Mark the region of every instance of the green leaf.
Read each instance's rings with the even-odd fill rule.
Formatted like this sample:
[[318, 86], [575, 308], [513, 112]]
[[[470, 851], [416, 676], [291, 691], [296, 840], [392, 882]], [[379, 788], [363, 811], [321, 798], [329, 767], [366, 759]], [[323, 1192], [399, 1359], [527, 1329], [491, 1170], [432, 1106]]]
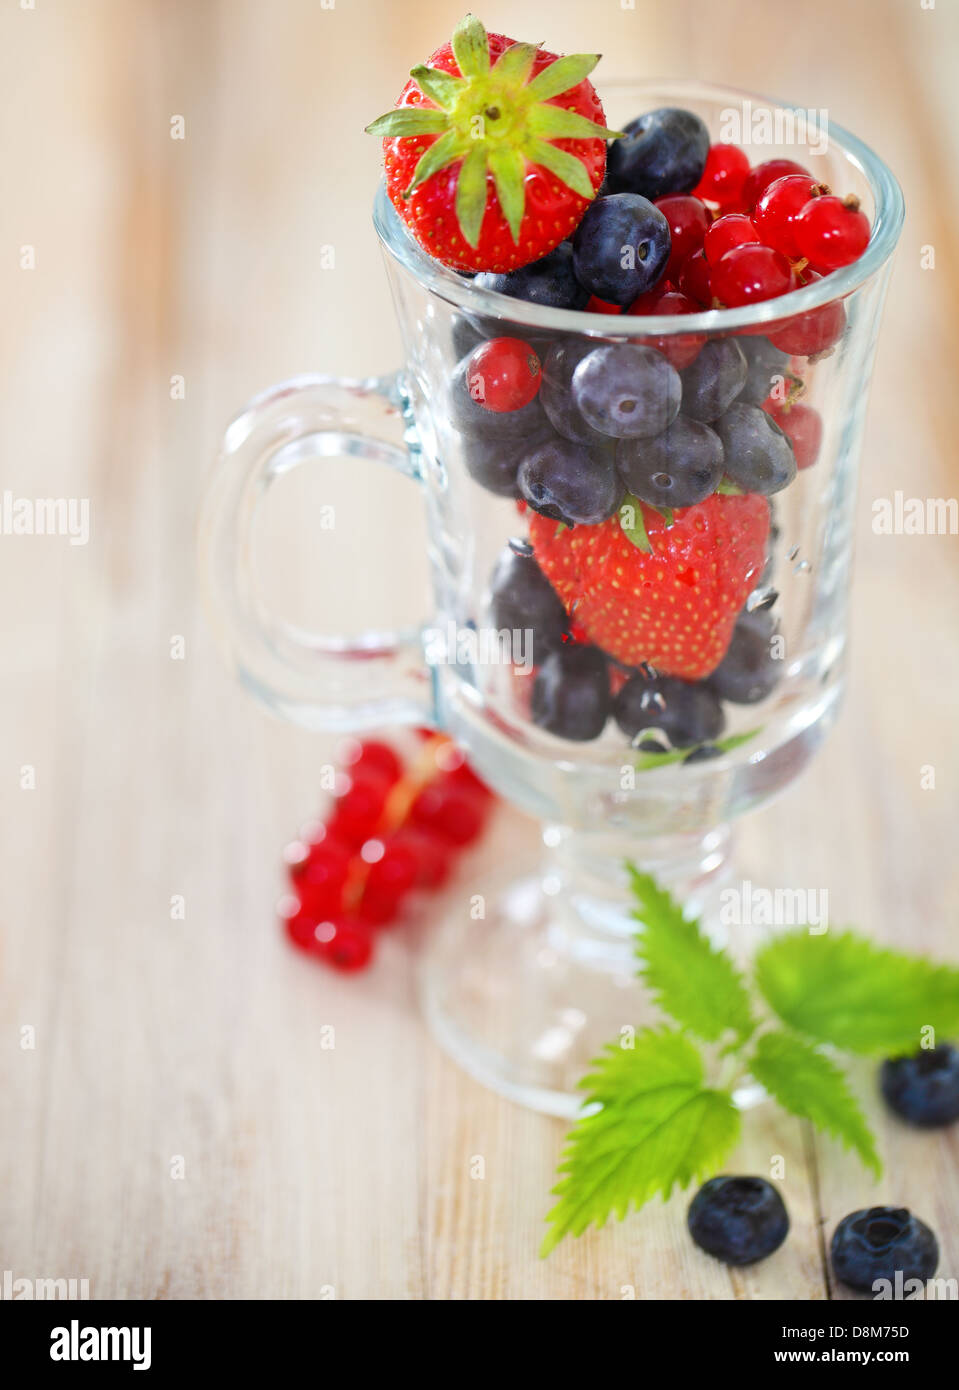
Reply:
[[[691, 748], [673, 749], [660, 753], [652, 752], [642, 753], [635, 763], [636, 771], [649, 771], [667, 765], [684, 761], [694, 749]], [[714, 745], [724, 753], [732, 751], [754, 738], [762, 730], [758, 728], [742, 733], [728, 736], [722, 739], [716, 740]]]
[[404, 191], [404, 196], [409, 196], [414, 190], [447, 165], [452, 162], [462, 154], [462, 139], [456, 132], [451, 130], [443, 134], [426, 149], [415, 167], [412, 180]]
[[463, 235], [469, 245], [475, 248], [478, 242], [487, 202], [487, 156], [485, 150], [478, 147], [468, 153], [464, 159], [458, 176], [455, 200], [455, 212]]
[[810, 1120], [815, 1126], [837, 1138], [844, 1146], [856, 1150], [864, 1164], [879, 1177], [882, 1164], [876, 1151], [874, 1138], [842, 1071], [826, 1056], [804, 1039], [782, 1032], [771, 1032], [760, 1036], [751, 1066], [752, 1074], [790, 1114]]
[[[652, 548], [645, 525], [642, 503], [632, 494], [627, 493], [618, 513], [620, 527], [632, 544], [645, 553], [652, 553]], [[627, 515], [627, 511], [632, 512], [631, 516]]]
[[449, 119], [443, 111], [425, 107], [409, 107], [391, 111], [378, 118], [365, 128], [366, 133], [385, 138], [389, 138], [442, 133], [448, 129]]
[[592, 1222], [601, 1227], [613, 1212], [621, 1220], [632, 1206], [638, 1209], [659, 1192], [666, 1200], [674, 1188], [714, 1174], [739, 1138], [740, 1117], [728, 1093], [704, 1088], [702, 1060], [695, 1046], [678, 1031], [646, 1029], [636, 1035], [632, 1049], [613, 1044], [594, 1063], [594, 1072], [581, 1083], [589, 1092], [589, 1103], [599, 1103], [601, 1109], [578, 1120], [569, 1136], [560, 1169], [562, 1176], [553, 1191], [558, 1200], [546, 1218], [551, 1225], [540, 1252], [545, 1255], [568, 1234], [580, 1235]]
[[411, 70], [411, 76], [426, 95], [444, 110], [448, 110], [465, 88], [464, 80], [442, 70], [424, 65], [419, 65]]
[[467, 78], [483, 76], [490, 69], [490, 58], [487, 34], [481, 21], [471, 15], [467, 15], [457, 26], [453, 34], [451, 42], [453, 53], [462, 75]]
[[635, 955], [644, 965], [639, 974], [653, 994], [660, 1009], [704, 1041], [715, 1042], [728, 1030], [734, 1032], [737, 1044], [745, 1041], [755, 1029], [747, 986], [728, 953], [711, 945], [697, 921], [686, 920], [679, 902], [650, 875], [628, 864], [631, 888], [638, 905], [632, 915], [644, 926], [636, 935]]
[[521, 86], [526, 83], [537, 53], [542, 45], [518, 42], [513, 44], [500, 55], [493, 66], [493, 71], [508, 82]]
[[538, 104], [529, 112], [528, 129], [533, 135], [547, 139], [614, 138], [619, 134], [577, 113], [558, 106], [546, 104]]
[[591, 73], [599, 61], [602, 55], [578, 54], [561, 57], [541, 71], [528, 85], [527, 89], [540, 103], [567, 91], [577, 85]]
[[878, 946], [848, 931], [815, 935], [803, 928], [778, 936], [757, 955], [756, 978], [761, 991], [778, 1016], [793, 1028], [813, 1038], [859, 1054], [916, 1050], [922, 1038], [921, 1029], [932, 1026], [938, 1036], [947, 1037], [959, 1027], [959, 969]]
[[581, 159], [541, 139], [536, 139], [530, 142], [529, 157], [533, 162], [547, 169], [562, 183], [584, 198], [593, 199], [594, 191], [590, 177]]
[[745, 495], [744, 490], [734, 483], [728, 476], [724, 476], [717, 487], [716, 491], [722, 495], [740, 496]]
[[502, 147], [491, 150], [489, 157], [489, 166], [493, 176], [501, 210], [509, 226], [514, 242], [518, 243], [525, 203], [524, 175], [525, 171], [525, 160], [519, 152]]

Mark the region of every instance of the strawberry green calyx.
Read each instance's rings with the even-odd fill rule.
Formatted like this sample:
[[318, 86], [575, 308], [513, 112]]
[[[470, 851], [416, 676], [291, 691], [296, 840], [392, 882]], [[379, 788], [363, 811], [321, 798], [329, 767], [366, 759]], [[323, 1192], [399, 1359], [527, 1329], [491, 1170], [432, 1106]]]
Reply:
[[487, 202], [487, 176], [491, 174], [501, 209], [514, 243], [518, 243], [526, 198], [524, 179], [528, 165], [539, 165], [576, 194], [589, 200], [595, 195], [589, 172], [582, 160], [552, 142], [563, 140], [616, 138], [620, 135], [576, 112], [550, 103], [586, 79], [599, 60], [599, 55], [571, 55], [554, 60], [529, 80], [541, 44], [513, 43], [492, 63], [487, 32], [478, 18], [467, 16], [452, 35], [452, 50], [461, 76], [425, 65], [413, 68], [410, 75], [433, 106], [416, 105], [394, 109], [369, 125], [366, 132], [384, 138], [437, 136], [422, 154], [402, 195], [406, 198], [439, 171], [461, 160], [456, 189], [455, 214], [464, 238], [473, 249], [477, 246]]

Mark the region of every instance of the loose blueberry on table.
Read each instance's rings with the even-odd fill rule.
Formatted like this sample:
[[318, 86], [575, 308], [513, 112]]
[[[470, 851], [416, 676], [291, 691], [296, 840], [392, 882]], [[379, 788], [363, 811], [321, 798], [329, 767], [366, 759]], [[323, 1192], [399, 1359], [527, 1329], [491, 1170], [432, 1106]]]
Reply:
[[782, 1245], [789, 1231], [789, 1218], [780, 1193], [764, 1178], [749, 1176], [722, 1176], [707, 1181], [690, 1204], [687, 1220], [688, 1228], [695, 1243], [709, 1254], [731, 1265], [742, 1266], [767, 1257]]
[[[857, 199], [828, 189], [797, 161], [776, 158], [752, 166], [743, 149], [714, 142], [697, 113], [670, 107], [641, 113], [620, 132], [607, 129], [602, 103], [590, 79], [597, 55], [560, 56], [485, 30], [471, 15], [425, 63], [414, 68], [393, 110], [367, 128], [383, 139], [387, 192], [399, 215], [426, 253], [472, 281], [487, 296], [476, 312], [458, 312], [451, 326], [448, 392], [449, 447], [478, 486], [519, 506], [528, 527], [528, 545], [501, 558], [491, 582], [490, 613], [496, 625], [534, 631], [535, 678], [529, 717], [548, 734], [577, 742], [598, 738], [613, 720], [635, 747], [688, 749], [685, 764], [721, 757], [727, 704], [753, 704], [771, 696], [783, 665], [771, 657], [776, 618], [754, 605], [770, 559], [771, 499], [816, 463], [822, 444], [823, 420], [804, 397], [817, 360], [837, 348], [847, 325], [841, 297], [770, 321], [765, 334], [723, 327], [723, 311], [772, 300], [836, 274], [864, 254], [872, 229]], [[566, 330], [510, 328], [515, 300], [566, 313]], [[643, 321], [718, 310], [710, 332], [664, 333]], [[581, 334], [574, 327], [580, 312], [591, 314]], [[763, 608], [776, 599], [768, 585], [761, 593]]]
[[938, 1265], [939, 1251], [936, 1237], [927, 1225], [904, 1208], [878, 1206], [849, 1213], [838, 1225], [833, 1235], [830, 1248], [832, 1267], [836, 1278], [854, 1290], [865, 1293], [876, 1293], [875, 1282], [883, 1279], [895, 1287], [897, 1274], [904, 1285], [909, 1280], [925, 1281], [933, 1276]]

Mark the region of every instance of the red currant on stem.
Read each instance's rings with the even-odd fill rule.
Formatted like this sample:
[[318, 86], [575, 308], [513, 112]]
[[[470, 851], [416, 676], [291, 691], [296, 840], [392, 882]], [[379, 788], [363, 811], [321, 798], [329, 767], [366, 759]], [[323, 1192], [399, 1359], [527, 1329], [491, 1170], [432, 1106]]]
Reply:
[[300, 950], [309, 951], [316, 947], [316, 929], [319, 921], [316, 915], [306, 909], [295, 895], [287, 894], [282, 897], [277, 906], [277, 914], [290, 942]]
[[416, 874], [415, 887], [430, 890], [438, 888], [448, 879], [451, 869], [452, 847], [446, 842], [427, 830], [405, 825], [397, 832], [394, 842], [409, 849], [416, 861]]
[[703, 246], [706, 259], [710, 266], [717, 265], [722, 256], [739, 245], [758, 244], [760, 239], [749, 217], [743, 214], [732, 213], [721, 217], [712, 223], [706, 233]]
[[391, 784], [399, 780], [403, 771], [403, 766], [400, 758], [394, 749], [386, 742], [379, 740], [359, 740], [349, 737], [337, 748], [337, 760], [342, 767], [352, 773], [359, 768], [371, 768], [383, 774]]
[[808, 175], [808, 171], [801, 165], [789, 159], [773, 159], [759, 164], [753, 168], [744, 181], [741, 193], [741, 201], [744, 211], [750, 213], [766, 190], [777, 179], [790, 175]]
[[809, 200], [817, 197], [826, 190], [807, 174], [781, 177], [768, 186], [756, 204], [752, 214], [752, 222], [762, 242], [792, 259], [802, 256], [796, 241], [796, 220]]
[[359, 845], [375, 830], [383, 813], [390, 790], [390, 781], [380, 770], [367, 767], [343, 774], [335, 795], [334, 808], [330, 823], [330, 831], [352, 844]]
[[370, 961], [373, 951], [373, 942], [369, 929], [363, 922], [343, 917], [335, 920], [325, 920], [317, 924], [315, 953], [335, 968], [345, 973], [349, 973], [363, 969]]
[[664, 272], [667, 279], [672, 278], [691, 254], [702, 247], [704, 237], [710, 221], [708, 210], [699, 198], [688, 194], [669, 194], [655, 200], [655, 204], [668, 221], [671, 237], [671, 252]]
[[422, 789], [411, 807], [411, 821], [415, 826], [432, 832], [452, 845], [462, 847], [474, 841], [482, 831], [485, 815], [485, 805], [482, 797], [472, 790], [458, 785], [444, 774]]
[[800, 252], [818, 272], [829, 273], [855, 261], [863, 252], [868, 244], [870, 233], [869, 220], [861, 210], [859, 200], [853, 195], [843, 199], [830, 195], [810, 199], [801, 210], [795, 222], [795, 240]]
[[724, 307], [733, 307], [771, 299], [787, 293], [794, 287], [794, 276], [788, 260], [776, 250], [764, 245], [740, 245], [725, 254], [711, 272], [710, 281], [713, 295]]
[[710, 146], [701, 180], [693, 191], [693, 196], [708, 202], [717, 204], [722, 212], [738, 208], [742, 201], [743, 188], [750, 171], [749, 159], [742, 149], [732, 144], [719, 143]]
[[538, 356], [529, 344], [516, 338], [502, 337], [492, 339], [478, 346], [471, 355], [467, 368], [467, 380], [470, 396], [480, 405], [493, 412], [504, 413], [520, 409], [532, 401], [539, 389], [541, 381], [541, 366]]

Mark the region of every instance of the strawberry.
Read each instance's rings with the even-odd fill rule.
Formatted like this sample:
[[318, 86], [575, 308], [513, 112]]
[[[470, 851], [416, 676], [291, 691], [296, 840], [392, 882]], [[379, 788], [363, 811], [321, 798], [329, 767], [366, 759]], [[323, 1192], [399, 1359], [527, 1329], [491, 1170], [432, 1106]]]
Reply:
[[537, 560], [567, 609], [596, 645], [629, 667], [649, 663], [657, 673], [698, 681], [711, 673], [723, 658], [745, 601], [763, 567], [769, 523], [769, 504], [764, 496], [715, 493], [702, 502], [665, 515], [629, 496], [619, 514], [599, 525], [564, 527], [551, 518], [530, 512], [530, 536]]
[[607, 140], [619, 134], [605, 129], [603, 108], [588, 77], [600, 55], [557, 56], [529, 43], [518, 43], [500, 34], [488, 35], [479, 20], [467, 15], [447, 43], [413, 71], [393, 110], [367, 126], [368, 133], [383, 136], [387, 190], [392, 203], [425, 250], [443, 263], [459, 270], [509, 272], [542, 257], [573, 232], [604, 178]]

